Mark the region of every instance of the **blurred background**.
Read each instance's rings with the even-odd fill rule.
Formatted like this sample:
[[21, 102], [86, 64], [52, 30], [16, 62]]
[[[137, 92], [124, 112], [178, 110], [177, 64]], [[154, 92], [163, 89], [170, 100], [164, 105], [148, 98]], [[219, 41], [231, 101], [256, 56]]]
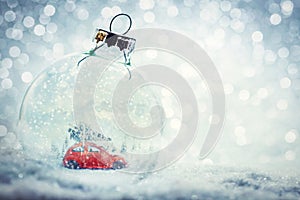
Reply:
[[[26, 1], [10, 0], [0, 0], [0, 149], [21, 149], [22, 143], [18, 138], [17, 127], [20, 108], [26, 90], [38, 74], [44, 70], [57, 60], [68, 54], [86, 52], [93, 46], [92, 37], [96, 28], [108, 29], [110, 21], [113, 16], [122, 12], [129, 14], [133, 21], [133, 29], [152, 27], [174, 30], [191, 38], [199, 44], [208, 54], [215, 64], [223, 80], [226, 98], [226, 116], [222, 136], [213, 152], [206, 159], [198, 161], [208, 165], [237, 166], [250, 166], [262, 168], [297, 171], [300, 166], [300, 142], [299, 138], [300, 120], [300, 0], [234, 0], [230, 1], [224, 0], [187, 0], [181, 1], [163, 0], [159, 1], [149, 0], [130, 1], [126, 0], [99, 1], [93, 0], [69, 0], [65, 1], [49, 0], [31, 0]], [[201, 142], [192, 146], [187, 155], [198, 156], [193, 152], [200, 151]], [[205, 112], [209, 105], [200, 104], [200, 111]], [[209, 116], [204, 123], [210, 124]]]

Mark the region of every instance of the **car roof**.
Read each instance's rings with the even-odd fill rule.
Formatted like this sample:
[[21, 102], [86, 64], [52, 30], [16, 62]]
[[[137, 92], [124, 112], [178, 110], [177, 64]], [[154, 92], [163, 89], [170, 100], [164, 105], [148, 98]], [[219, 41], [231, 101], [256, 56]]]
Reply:
[[86, 141], [88, 142], [82, 142], [74, 143], [76, 144], [72, 145], [72, 149], [73, 148], [80, 146], [83, 146], [83, 143], [85, 147], [86, 145], [100, 148], [104, 148], [103, 147], [92, 142]]

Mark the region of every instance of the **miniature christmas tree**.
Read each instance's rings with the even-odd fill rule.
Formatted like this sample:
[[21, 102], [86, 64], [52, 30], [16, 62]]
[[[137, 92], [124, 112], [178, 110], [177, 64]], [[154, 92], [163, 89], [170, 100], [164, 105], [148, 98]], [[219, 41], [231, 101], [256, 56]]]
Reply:
[[74, 140], [77, 142], [83, 142], [88, 141], [93, 142], [97, 144], [102, 146], [108, 150], [115, 151], [115, 147], [113, 146], [112, 141], [110, 137], [106, 137], [103, 133], [103, 131], [96, 131], [91, 128], [91, 127], [84, 123], [79, 123], [81, 124], [75, 125], [67, 130], [70, 136], [69, 138], [72, 140]]

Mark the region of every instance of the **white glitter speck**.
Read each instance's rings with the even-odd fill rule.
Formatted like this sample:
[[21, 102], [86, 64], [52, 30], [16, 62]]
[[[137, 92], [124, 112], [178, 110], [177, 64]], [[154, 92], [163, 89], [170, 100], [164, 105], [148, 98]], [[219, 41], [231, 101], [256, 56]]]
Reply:
[[29, 61], [29, 56], [25, 53], [21, 53], [21, 56], [20, 54], [19, 59], [21, 59], [24, 64], [27, 64]]
[[67, 1], [64, 6], [65, 10], [68, 12], [73, 12], [76, 8], [76, 6], [74, 2], [71, 2]]
[[26, 28], [30, 28], [30, 27], [34, 26], [35, 22], [34, 18], [31, 17], [31, 16], [27, 16], [23, 19], [23, 23]]
[[89, 12], [85, 9], [79, 9], [76, 14], [77, 14], [77, 17], [78, 19], [83, 21], [88, 19], [89, 15]]
[[281, 10], [284, 15], [291, 15], [293, 11], [294, 5], [292, 1], [286, 0], [288, 1], [282, 1], [281, 5], [280, 3], [281, 7]]
[[145, 10], [152, 9], [153, 8], [155, 4], [154, 0], [140, 0], [139, 5], [141, 9]]
[[237, 19], [234, 19], [232, 20], [230, 25], [232, 29], [239, 33], [241, 33], [245, 30], [245, 26], [244, 23]]
[[174, 17], [178, 15], [178, 10], [176, 6], [172, 6], [168, 7], [167, 13], [169, 15], [167, 16]]
[[9, 8], [13, 8], [17, 7], [19, 3], [18, 2], [17, 0], [8, 0], [6, 1]]
[[11, 57], [18, 57], [21, 53], [21, 52], [20, 48], [16, 46], [12, 46], [9, 50], [9, 53]]
[[11, 68], [13, 63], [11, 59], [9, 58], [4, 58], [1, 62], [2, 67], [9, 68]]
[[221, 1], [220, 6], [221, 10], [225, 12], [230, 11], [231, 7], [231, 2], [229, 1]]
[[279, 49], [278, 52], [278, 56], [281, 58], [287, 58], [289, 55], [289, 50], [285, 47], [283, 47]]
[[54, 6], [49, 4], [50, 5], [46, 5], [44, 9], [44, 14], [48, 16], [53, 16], [54, 15], [56, 10]]
[[276, 14], [272, 14], [270, 18], [270, 21], [272, 25], [277, 25], [281, 23], [281, 16], [280, 15], [275, 13]]
[[294, 130], [290, 130], [290, 131], [286, 133], [285, 137], [285, 141], [288, 143], [294, 143], [297, 138], [296, 131], [297, 130], [292, 129]]
[[104, 7], [101, 11], [101, 15], [105, 18], [110, 18], [113, 14], [112, 9], [109, 7]]
[[51, 18], [48, 16], [44, 14], [41, 14], [39, 18], [39, 22], [44, 25], [48, 24], [50, 22]]
[[155, 16], [153, 12], [149, 11], [145, 13], [144, 16], [144, 21], [148, 23], [153, 23], [155, 20]]
[[45, 27], [43, 25], [39, 24], [34, 27], [34, 32], [37, 36], [41, 36], [45, 34]]
[[31, 73], [29, 72], [26, 72], [22, 73], [22, 74], [21, 78], [24, 83], [30, 83], [33, 79], [33, 77]]
[[280, 80], [280, 84], [281, 88], [289, 88], [291, 85], [291, 80], [287, 77], [285, 77]]
[[15, 12], [12, 11], [12, 10], [8, 10], [10, 11], [5, 12], [4, 17], [7, 22], [12, 22], [16, 19], [16, 15]]
[[21, 40], [23, 37], [23, 31], [20, 29], [15, 29], [17, 28], [13, 29], [12, 39], [19, 40]]
[[10, 89], [13, 85], [13, 83], [11, 79], [7, 78], [5, 79], [3, 79], [1, 83], [2, 88], [5, 89]]
[[112, 9], [113, 16], [114, 15], [116, 15], [122, 13], [122, 12], [121, 8], [117, 6], [113, 6]]
[[253, 32], [252, 36], [252, 40], [255, 42], [261, 42], [263, 39], [263, 35], [260, 31], [256, 31], [254, 32]]

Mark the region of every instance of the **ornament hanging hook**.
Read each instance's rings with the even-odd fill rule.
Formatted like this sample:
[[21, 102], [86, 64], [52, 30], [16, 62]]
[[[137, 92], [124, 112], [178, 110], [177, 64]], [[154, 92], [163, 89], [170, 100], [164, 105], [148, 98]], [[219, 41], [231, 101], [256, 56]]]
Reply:
[[[108, 31], [101, 29], [97, 29], [96, 32], [97, 30], [95, 37], [93, 37], [93, 42], [95, 39], [96, 43], [96, 44], [95, 48], [83, 54], [87, 54], [87, 56], [86, 56], [80, 60], [77, 64], [77, 67], [83, 61], [87, 58], [91, 56], [96, 56], [95, 52], [105, 44], [109, 47], [114, 46], [118, 47], [123, 53], [124, 59], [124, 63], [123, 63], [127, 70], [129, 74], [129, 79], [131, 79], [131, 73], [128, 67], [129, 66], [131, 66], [130, 59], [130, 55], [134, 49], [136, 40], [133, 38], [128, 37], [124, 36], [124, 35], [128, 33], [131, 28], [132, 24], [132, 20], [130, 16], [129, 15], [124, 13], [120, 13], [120, 14], [115, 15], [110, 22], [109, 29], [109, 31]], [[125, 32], [121, 35], [112, 32], [113, 24], [114, 20], [121, 16], [126, 16], [129, 20], [129, 26]], [[98, 43], [101, 42], [100, 46]]]

